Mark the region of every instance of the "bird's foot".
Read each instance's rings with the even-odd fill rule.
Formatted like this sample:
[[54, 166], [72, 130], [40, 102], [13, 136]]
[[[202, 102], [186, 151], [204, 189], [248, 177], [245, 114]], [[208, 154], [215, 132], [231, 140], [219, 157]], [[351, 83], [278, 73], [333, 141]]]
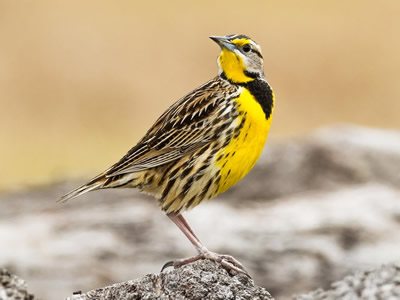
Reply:
[[187, 258], [179, 259], [172, 261], [167, 262], [163, 267], [161, 273], [165, 268], [170, 267], [178, 268], [182, 266], [202, 259], [206, 259], [217, 262], [222, 265], [225, 269], [229, 270], [233, 270], [237, 272], [245, 275], [251, 278], [249, 274], [241, 263], [233, 257], [229, 255], [223, 255], [212, 252], [205, 248], [202, 248], [199, 254], [195, 256]]

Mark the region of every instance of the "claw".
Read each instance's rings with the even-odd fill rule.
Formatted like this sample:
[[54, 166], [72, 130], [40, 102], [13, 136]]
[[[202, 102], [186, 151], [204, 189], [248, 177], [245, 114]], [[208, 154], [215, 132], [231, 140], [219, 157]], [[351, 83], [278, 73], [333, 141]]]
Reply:
[[165, 264], [164, 265], [161, 271], [168, 267], [178, 268], [182, 266], [196, 261], [202, 259], [207, 259], [216, 262], [220, 264], [229, 271], [232, 270], [245, 275], [251, 279], [251, 277], [247, 271], [242, 264], [230, 255], [221, 255], [210, 251], [206, 249], [202, 249], [204, 250], [198, 255], [188, 258], [178, 259], [174, 261], [170, 261]]
[[160, 272], [163, 272], [166, 268], [174, 266], [174, 261], [169, 261], [165, 263], [162, 268]]

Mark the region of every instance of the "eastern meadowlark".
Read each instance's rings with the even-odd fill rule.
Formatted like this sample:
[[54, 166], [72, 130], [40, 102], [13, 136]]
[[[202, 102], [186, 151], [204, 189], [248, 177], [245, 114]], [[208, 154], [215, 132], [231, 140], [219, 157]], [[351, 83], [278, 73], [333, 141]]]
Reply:
[[219, 74], [214, 78], [194, 90], [179, 100], [163, 113], [140, 141], [123, 157], [115, 164], [86, 184], [63, 196], [59, 201], [63, 202], [94, 190], [109, 188], [136, 188], [155, 197], [161, 208], [186, 236], [198, 251], [198, 255], [190, 258], [176, 260], [165, 265], [177, 267], [199, 259], [209, 259], [219, 262], [225, 267], [247, 275], [247, 271], [237, 260], [230, 256], [213, 253], [204, 246], [183, 217], [181, 213], [196, 206], [206, 199], [210, 199], [223, 192], [235, 184], [251, 170], [260, 156], [269, 132], [274, 106], [274, 95], [264, 76], [261, 47], [246, 35], [229, 35], [223, 37], [213, 36], [209, 37], [220, 46], [221, 52], [218, 58]]

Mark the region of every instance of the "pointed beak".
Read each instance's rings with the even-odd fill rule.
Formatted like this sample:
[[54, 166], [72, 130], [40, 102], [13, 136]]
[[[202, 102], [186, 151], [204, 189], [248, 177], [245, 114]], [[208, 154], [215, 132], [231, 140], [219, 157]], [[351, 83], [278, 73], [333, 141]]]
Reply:
[[218, 44], [221, 48], [222, 49], [227, 49], [231, 51], [232, 51], [237, 48], [236, 47], [236, 46], [226, 39], [226, 37], [214, 36], [210, 36], [210, 40], [211, 39]]

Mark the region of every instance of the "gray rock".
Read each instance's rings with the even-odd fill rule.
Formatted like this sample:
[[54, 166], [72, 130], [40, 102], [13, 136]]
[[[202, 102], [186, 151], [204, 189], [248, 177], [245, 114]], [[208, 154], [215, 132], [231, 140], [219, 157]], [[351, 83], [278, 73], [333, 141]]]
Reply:
[[0, 268], [0, 300], [33, 300], [34, 296], [27, 291], [27, 287], [25, 281], [10, 273], [4, 268]]
[[314, 291], [310, 293], [294, 297], [293, 300], [355, 300], [359, 299], [368, 300], [374, 300], [378, 299], [387, 300], [396, 300], [400, 299], [400, 265], [389, 265], [370, 271], [358, 272], [354, 275], [348, 276], [342, 280], [336, 282], [331, 285], [331, 289], [325, 291], [321, 289]]
[[112, 285], [108, 287], [97, 289], [81, 295], [75, 295], [66, 299], [69, 300], [81, 300], [92, 299], [105, 300], [109, 299], [130, 300], [138, 299], [171, 300], [185, 300], [183, 299], [198, 300], [206, 299], [213, 300], [243, 300], [247, 299], [260, 300], [272, 300], [271, 294], [263, 288], [254, 285], [254, 281], [242, 274], [232, 275], [224, 269], [218, 264], [207, 260], [203, 260], [181, 267], [181, 268], [156, 274], [149, 274], [140, 279], [130, 281]]
[[[194, 230], [208, 248], [215, 252], [232, 255], [244, 264], [258, 285], [263, 286], [278, 299], [290, 299], [293, 294], [300, 294], [318, 288], [328, 288], [330, 283], [354, 272], [400, 261], [400, 196], [399, 185], [400, 136], [399, 132], [355, 127], [342, 127], [320, 131], [312, 136], [274, 145], [270, 143], [255, 170], [231, 191], [198, 207], [186, 215]], [[165, 261], [195, 255], [195, 250], [179, 230], [161, 212], [153, 199], [132, 190], [120, 190], [93, 192], [63, 205], [55, 203], [59, 196], [86, 181], [82, 180], [18, 192], [0, 196], [0, 231], [1, 241], [0, 264], [16, 272], [29, 282], [30, 291], [42, 299], [58, 299], [66, 297], [76, 290], [88, 290], [140, 277], [144, 274], [158, 272]]]

